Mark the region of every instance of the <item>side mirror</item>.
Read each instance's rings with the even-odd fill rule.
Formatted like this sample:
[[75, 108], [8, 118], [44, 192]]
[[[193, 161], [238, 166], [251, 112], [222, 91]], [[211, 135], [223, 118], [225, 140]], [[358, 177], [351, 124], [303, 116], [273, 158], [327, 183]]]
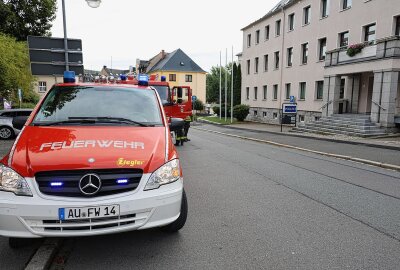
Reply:
[[184, 127], [184, 120], [180, 118], [171, 118], [171, 121], [169, 125], [170, 129], [170, 131], [175, 131], [182, 130]]

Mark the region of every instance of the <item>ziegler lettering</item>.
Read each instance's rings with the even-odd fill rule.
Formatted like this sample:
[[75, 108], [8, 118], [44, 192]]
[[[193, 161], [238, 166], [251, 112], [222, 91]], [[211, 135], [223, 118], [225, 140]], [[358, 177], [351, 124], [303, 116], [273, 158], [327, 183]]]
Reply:
[[47, 148], [51, 150], [67, 149], [86, 148], [93, 148], [97, 147], [102, 148], [112, 148], [110, 147], [125, 149], [129, 148], [132, 149], [140, 149], [144, 150], [144, 142], [130, 142], [124, 141], [102, 140], [82, 140], [80, 141], [76, 141], [66, 142], [68, 141], [60, 142], [55, 142], [43, 143], [40, 148], [40, 152]]
[[117, 160], [117, 164], [119, 167], [128, 166], [132, 167], [136, 165], [143, 165], [144, 163], [144, 161], [136, 160], [127, 160], [123, 158], [120, 158]]

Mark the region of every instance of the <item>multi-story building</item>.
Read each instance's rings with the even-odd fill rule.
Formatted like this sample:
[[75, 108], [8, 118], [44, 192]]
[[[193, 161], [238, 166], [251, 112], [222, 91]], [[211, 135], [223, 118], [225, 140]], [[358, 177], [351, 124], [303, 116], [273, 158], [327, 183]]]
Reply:
[[178, 86], [190, 86], [192, 90], [192, 94], [196, 96], [200, 100], [204, 102], [206, 101], [206, 72], [198, 65], [186, 54], [180, 49], [178, 49], [170, 53], [166, 53], [163, 49], [159, 54], [147, 61], [137, 59], [137, 70], [154, 76], [159, 80], [161, 76], [165, 76], [171, 87]]
[[[263, 17], [243, 28], [242, 77], [242, 103], [250, 105], [249, 120], [271, 123], [279, 123], [281, 104], [289, 101], [290, 96], [294, 96], [298, 105], [298, 122], [317, 120], [322, 116], [345, 113], [362, 114], [370, 114], [372, 122], [389, 129], [395, 126], [395, 121], [400, 121], [400, 0], [283, 0]], [[352, 44], [362, 44], [352, 50]]]

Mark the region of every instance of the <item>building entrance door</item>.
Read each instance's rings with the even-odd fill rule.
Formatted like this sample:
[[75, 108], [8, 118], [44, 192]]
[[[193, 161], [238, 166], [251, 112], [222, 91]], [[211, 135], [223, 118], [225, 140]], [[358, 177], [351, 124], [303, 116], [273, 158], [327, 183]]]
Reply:
[[368, 89], [367, 100], [366, 113], [370, 114], [371, 113], [372, 99], [373, 92], [374, 78], [373, 76], [372, 76], [368, 78]]

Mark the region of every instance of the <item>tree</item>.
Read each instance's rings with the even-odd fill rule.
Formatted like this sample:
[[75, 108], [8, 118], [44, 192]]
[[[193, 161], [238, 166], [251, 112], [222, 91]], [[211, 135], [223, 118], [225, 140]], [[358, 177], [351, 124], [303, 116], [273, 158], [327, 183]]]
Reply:
[[[241, 103], [241, 77], [240, 64], [238, 67], [235, 62], [232, 68], [232, 63], [229, 63], [227, 67], [222, 67], [222, 78], [221, 82], [222, 86], [222, 94], [221, 92], [222, 104], [225, 100], [225, 74], [228, 73], [227, 76], [228, 79], [227, 82], [228, 87], [227, 92], [227, 103], [230, 108], [231, 101], [231, 84], [232, 82], [231, 71], [233, 68], [234, 76], [234, 80], [233, 84], [234, 88], [233, 99], [233, 104], [236, 105]], [[219, 103], [219, 96], [220, 74], [220, 68], [215, 66], [211, 68], [211, 72], [207, 74], [207, 86], [206, 88], [207, 102], [212, 103]]]
[[193, 108], [194, 106], [194, 110], [199, 111], [200, 111], [204, 110], [204, 104], [201, 100], [197, 99], [194, 101]]
[[0, 33], [0, 96], [14, 101], [14, 103], [18, 100], [17, 93], [19, 87], [22, 91], [24, 101], [31, 103], [35, 103], [38, 101], [38, 97], [33, 91], [32, 87], [34, 79], [30, 71], [30, 64], [27, 45], [26, 42], [18, 42], [13, 38], [4, 35]]
[[43, 36], [51, 36], [50, 30], [52, 26], [51, 22], [55, 19], [57, 10], [56, 1], [57, 0], [1, 0], [0, 5], [0, 31], [14, 37], [19, 41], [26, 41], [28, 35]]

